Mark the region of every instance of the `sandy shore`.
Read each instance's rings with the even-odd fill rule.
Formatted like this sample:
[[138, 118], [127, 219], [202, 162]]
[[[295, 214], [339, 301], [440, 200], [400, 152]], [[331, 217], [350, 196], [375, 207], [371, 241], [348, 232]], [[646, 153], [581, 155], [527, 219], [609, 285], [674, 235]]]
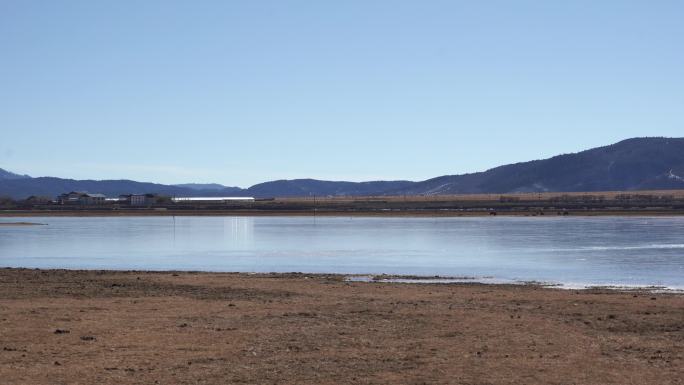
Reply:
[[523, 286], [467, 284], [392, 284], [345, 282], [341, 276], [282, 274], [275, 275], [67, 271], [0, 269], [0, 383], [14, 384], [358, 384], [684, 384], [684, 295], [640, 292], [572, 291]]

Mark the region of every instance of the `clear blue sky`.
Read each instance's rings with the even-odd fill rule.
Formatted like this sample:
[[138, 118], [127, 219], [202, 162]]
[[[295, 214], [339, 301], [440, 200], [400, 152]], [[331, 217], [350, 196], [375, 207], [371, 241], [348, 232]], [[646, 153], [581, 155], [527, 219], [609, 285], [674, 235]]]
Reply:
[[684, 1], [454, 1], [168, 1], [56, 1], [0, 0], [0, 168], [23, 173], [78, 178], [125, 178], [166, 183], [211, 182], [243, 186], [272, 179], [309, 177], [340, 180], [401, 179], [419, 180], [439, 175], [478, 171], [502, 164], [581, 150], [636, 136], [684, 136]]

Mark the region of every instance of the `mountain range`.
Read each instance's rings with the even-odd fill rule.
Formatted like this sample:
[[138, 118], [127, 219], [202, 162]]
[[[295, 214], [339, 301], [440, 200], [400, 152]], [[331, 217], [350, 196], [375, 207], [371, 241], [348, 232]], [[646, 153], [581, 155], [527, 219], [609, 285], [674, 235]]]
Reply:
[[422, 181], [377, 181], [361, 182], [327, 181], [311, 179], [279, 180], [257, 184], [248, 188], [228, 187], [218, 184], [190, 184], [167, 185], [127, 180], [77, 180], [52, 177], [40, 177], [34, 178], [0, 169], [0, 195], [20, 199], [33, 195], [53, 197], [64, 192], [75, 191], [86, 191], [114, 197], [125, 193], [155, 193], [176, 196], [253, 196], [258, 198], [271, 197], [328, 196], [411, 195], [432, 195], [486, 193], [607, 191], [659, 189], [684, 189], [684, 138], [632, 138], [610, 145], [576, 153], [559, 155], [551, 158], [505, 165], [476, 173], [441, 176]]
[[30, 176], [26, 175], [22, 175], [10, 172], [0, 168], [0, 181], [8, 180], [25, 179], [31, 178]]

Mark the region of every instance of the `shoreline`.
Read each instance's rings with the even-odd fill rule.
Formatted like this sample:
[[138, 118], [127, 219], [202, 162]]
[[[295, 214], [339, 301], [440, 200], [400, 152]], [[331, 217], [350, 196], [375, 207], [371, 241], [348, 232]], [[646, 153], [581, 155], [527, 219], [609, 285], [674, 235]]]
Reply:
[[0, 222], [0, 226], [40, 226], [45, 225], [47, 224], [32, 222]]
[[444, 276], [436, 275], [349, 273], [292, 271], [288, 272], [228, 271], [162, 269], [158, 270], [132, 269], [112, 269], [13, 267], [0, 266], [0, 270], [55, 272], [113, 274], [169, 274], [218, 275], [241, 276], [259, 278], [286, 278], [297, 277], [320, 278], [334, 278], [343, 282], [385, 285], [397, 284], [408, 285], [457, 285], [508, 286], [531, 287], [554, 290], [593, 291], [624, 293], [630, 293], [634, 292], [647, 293], [672, 294], [677, 295], [684, 294], [684, 286], [666, 286], [655, 284], [585, 283], [579, 282], [563, 282], [507, 279], [490, 276], [479, 277], [475, 276]]
[[78, 216], [169, 215], [188, 215], [311, 216], [424, 216], [428, 217], [451, 216], [481, 216], [494, 215], [517, 216], [570, 215], [581, 216], [612, 215], [684, 215], [684, 190], [641, 190], [633, 191], [555, 192], [492, 194], [459, 194], [419, 196], [415, 195], [287, 197], [256, 198], [252, 201], [232, 201], [172, 202], [162, 200], [152, 204], [137, 206], [125, 201], [110, 201], [100, 204], [68, 204], [36, 200], [17, 201], [2, 208], [0, 215], [59, 215]]
[[515, 280], [492, 277], [466, 277], [435, 276], [378, 274], [342, 274], [348, 282], [362, 282], [382, 284], [389, 284], [393, 283], [422, 285], [426, 284], [447, 285], [456, 284], [454, 285], [464, 284], [491, 285], [495, 286], [500, 285], [531, 286], [546, 289], [569, 290], [591, 290], [623, 292], [640, 292], [657, 293], [684, 294], [684, 286], [667, 286], [651, 284], [646, 284], [642, 285], [636, 284], [602, 283], [563, 282], [543, 281], [535, 281]]
[[438, 217], [536, 217], [542, 218], [555, 217], [612, 217], [679, 217], [684, 216], [684, 210], [579, 210], [575, 211], [569, 210], [563, 216], [556, 211], [547, 211], [543, 214], [530, 211], [496, 211], [494, 215], [489, 211], [448, 211], [442, 210], [404, 211], [275, 211], [250, 210], [142, 210], [70, 210], [58, 211], [36, 210], [32, 211], [20, 210], [0, 210], [0, 218], [7, 217], [132, 217], [159, 216], [269, 216], [278, 217], [282, 216], [329, 217], [396, 217], [400, 218], [423, 217], [431, 218]]
[[641, 291], [563, 290], [528, 285], [363, 283], [344, 281], [341, 275], [290, 273], [276, 274], [6, 269], [0, 269], [0, 331], [0, 377], [8, 383], [52, 384], [57, 383], [218, 383], [340, 384], [431, 383], [498, 384], [649, 384], [680, 383], [684, 354], [684, 295]]

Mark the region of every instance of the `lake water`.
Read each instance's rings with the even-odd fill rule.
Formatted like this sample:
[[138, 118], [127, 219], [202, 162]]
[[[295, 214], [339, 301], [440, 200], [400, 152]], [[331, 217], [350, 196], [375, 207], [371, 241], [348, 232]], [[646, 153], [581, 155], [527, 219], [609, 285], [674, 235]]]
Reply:
[[[48, 226], [0, 226], [0, 266], [40, 268], [182, 270], [259, 272], [321, 272], [363, 274], [392, 274], [464, 276], [497, 281], [538, 281], [564, 284], [570, 287], [586, 285], [655, 285], [678, 289], [684, 288], [684, 218], [618, 217], [500, 217], [452, 218], [272, 217], [95, 217], [73, 218], [50, 217], [28, 219]], [[26, 221], [26, 218], [0, 218], [0, 222]]]

